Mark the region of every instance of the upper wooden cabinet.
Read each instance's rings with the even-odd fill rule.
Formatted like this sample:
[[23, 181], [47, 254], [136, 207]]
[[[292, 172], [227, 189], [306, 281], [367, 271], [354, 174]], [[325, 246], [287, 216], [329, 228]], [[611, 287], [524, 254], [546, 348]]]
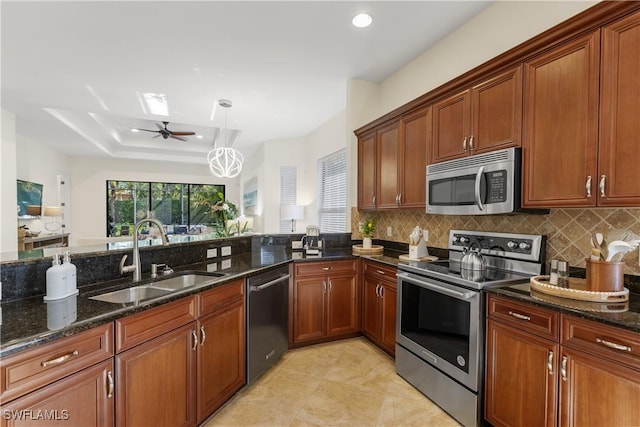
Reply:
[[602, 28], [602, 52], [600, 110], [600, 133], [598, 153], [598, 179], [597, 202], [599, 206], [640, 206], [640, 185], [638, 185], [637, 168], [640, 163], [640, 144], [637, 139], [640, 133], [640, 57], [637, 50], [640, 45], [640, 11]]
[[359, 138], [358, 147], [358, 209], [363, 210], [407, 208], [418, 208], [425, 207], [425, 176], [431, 137], [431, 108], [427, 107], [404, 115], [399, 120], [383, 124], [374, 131]]
[[442, 100], [433, 106], [433, 163], [509, 147], [520, 145], [522, 116], [522, 66], [517, 66], [471, 88]]
[[541, 207], [596, 206], [596, 156], [598, 121], [599, 59], [600, 30], [591, 33], [567, 43], [525, 63], [524, 76], [524, 124], [522, 145], [523, 149], [523, 207]]

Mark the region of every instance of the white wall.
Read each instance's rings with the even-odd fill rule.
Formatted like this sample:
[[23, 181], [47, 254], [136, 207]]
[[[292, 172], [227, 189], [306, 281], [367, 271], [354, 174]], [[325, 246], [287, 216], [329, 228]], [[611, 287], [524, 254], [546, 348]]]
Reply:
[[250, 215], [241, 208], [241, 211], [245, 216], [253, 218], [253, 232], [264, 232], [264, 217], [263, 212], [265, 192], [267, 186], [265, 182], [264, 147], [262, 146], [252, 154], [251, 157], [245, 159], [240, 177], [241, 187], [241, 196], [245, 191], [245, 184], [254, 177], [257, 179], [257, 209], [255, 215]]
[[2, 199], [0, 210], [0, 253], [15, 253], [18, 244], [17, 231], [18, 223], [16, 205], [17, 207], [16, 166], [16, 134], [15, 115], [2, 109], [0, 127], [1, 125], [0, 164], [0, 188]]
[[73, 183], [71, 194], [71, 213], [73, 220], [73, 232], [70, 238], [70, 245], [77, 246], [81, 240], [105, 237], [106, 233], [106, 180], [122, 180], [210, 184], [226, 184], [226, 198], [237, 205], [241, 204], [238, 178], [230, 179], [215, 178], [209, 171], [208, 166], [167, 162], [114, 159], [80, 158], [73, 158], [71, 162], [71, 179]]

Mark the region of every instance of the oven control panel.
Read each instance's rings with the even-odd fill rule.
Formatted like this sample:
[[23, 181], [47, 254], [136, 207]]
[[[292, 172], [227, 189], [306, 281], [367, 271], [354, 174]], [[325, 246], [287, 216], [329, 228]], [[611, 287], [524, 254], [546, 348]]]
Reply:
[[531, 235], [504, 233], [482, 232], [458, 230], [450, 230], [450, 236], [449, 249], [458, 251], [462, 251], [466, 248], [479, 248], [482, 254], [502, 256], [507, 257], [534, 261], [539, 260], [543, 237], [539, 235]]

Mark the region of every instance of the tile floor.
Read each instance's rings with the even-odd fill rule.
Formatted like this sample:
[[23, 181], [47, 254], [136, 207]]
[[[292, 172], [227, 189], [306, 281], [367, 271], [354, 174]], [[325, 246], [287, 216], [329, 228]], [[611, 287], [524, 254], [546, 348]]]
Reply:
[[441, 426], [459, 426], [459, 424], [395, 373], [394, 363], [392, 359], [364, 338], [350, 339], [291, 350], [285, 354], [276, 366], [266, 373], [256, 382], [240, 391], [204, 425], [205, 427], [274, 426]]

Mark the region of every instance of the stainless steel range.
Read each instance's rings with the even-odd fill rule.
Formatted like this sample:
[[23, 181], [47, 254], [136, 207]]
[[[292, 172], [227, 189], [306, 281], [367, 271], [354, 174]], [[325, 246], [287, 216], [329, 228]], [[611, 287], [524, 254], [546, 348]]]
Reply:
[[[449, 237], [449, 259], [435, 262], [403, 262], [399, 264], [398, 283], [396, 365], [396, 372], [465, 426], [479, 425], [482, 420], [484, 356], [484, 326], [485, 288], [527, 282], [531, 276], [542, 274], [545, 255], [545, 240], [543, 236], [533, 235], [451, 230]], [[462, 262], [468, 248], [477, 248], [483, 260], [482, 267], [471, 271], [467, 269], [468, 263]]]

